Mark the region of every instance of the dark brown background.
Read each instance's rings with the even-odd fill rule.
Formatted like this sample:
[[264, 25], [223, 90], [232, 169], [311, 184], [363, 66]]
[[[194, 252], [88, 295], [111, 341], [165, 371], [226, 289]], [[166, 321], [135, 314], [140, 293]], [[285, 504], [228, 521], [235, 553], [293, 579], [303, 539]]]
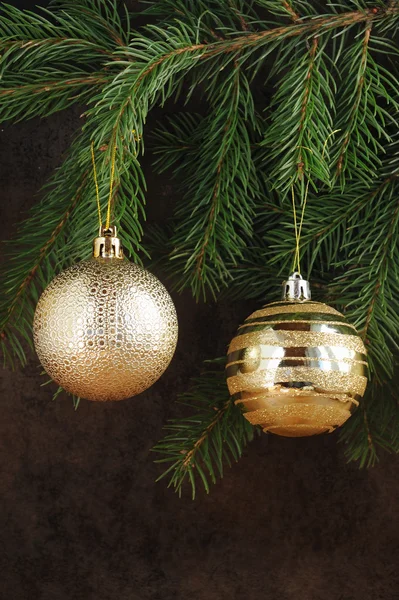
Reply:
[[[243, 303], [196, 305], [189, 295], [174, 297], [180, 320], [180, 338], [173, 364], [157, 384], [138, 398], [115, 404], [82, 403], [76, 413], [67, 397], [51, 402], [52, 390], [42, 386], [37, 359], [32, 356], [26, 369], [1, 371], [0, 439], [0, 600], [392, 600], [398, 597], [399, 516], [397, 506], [399, 463], [396, 457], [384, 456], [375, 469], [359, 471], [355, 464], [346, 464], [336, 435], [300, 440], [261, 436], [249, 447], [240, 463], [226, 473], [209, 497], [201, 491], [193, 503], [188, 491], [181, 500], [162, 483], [153, 483], [160, 473], [150, 449], [161, 436], [166, 419], [176, 415], [175, 394], [186, 389], [189, 377], [199, 372], [202, 359], [222, 355], [240, 320], [254, 308]], [[36, 198], [35, 194], [59, 161], [80, 121], [78, 108], [50, 118], [0, 128], [1, 200], [1, 222], [7, 238]], [[162, 221], [174, 198], [170, 178], [154, 178], [147, 157], [149, 219]]]

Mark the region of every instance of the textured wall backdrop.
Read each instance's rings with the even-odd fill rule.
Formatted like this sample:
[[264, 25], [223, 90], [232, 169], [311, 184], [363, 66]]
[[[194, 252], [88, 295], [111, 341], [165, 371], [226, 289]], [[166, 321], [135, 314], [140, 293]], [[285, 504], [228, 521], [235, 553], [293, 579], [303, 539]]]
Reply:
[[[397, 503], [399, 487], [399, 459], [388, 455], [372, 470], [359, 471], [355, 464], [346, 464], [336, 436], [292, 440], [262, 435], [249, 447], [240, 463], [227, 471], [224, 480], [214, 487], [210, 496], [201, 492], [193, 503], [188, 492], [182, 501], [162, 483], [153, 483], [160, 471], [150, 450], [161, 435], [166, 419], [178, 413], [173, 402], [178, 392], [185, 390], [190, 376], [198, 373], [203, 358], [222, 355], [238, 324], [255, 306], [246, 304], [196, 305], [188, 294], [174, 297], [180, 321], [180, 338], [173, 364], [157, 384], [137, 398], [114, 404], [99, 404], [82, 401], [76, 413], [67, 397], [52, 403], [50, 387], [41, 387], [40, 369], [34, 355], [25, 369], [1, 371], [0, 438], [0, 600], [395, 600], [398, 596], [399, 517]], [[0, 127], [1, 209], [2, 235], [10, 236], [27, 209], [35, 202], [35, 194], [60, 160], [79, 122], [79, 109], [45, 120]], [[168, 176], [156, 179], [151, 173], [148, 196], [149, 220], [162, 222], [172, 205], [174, 191]]]

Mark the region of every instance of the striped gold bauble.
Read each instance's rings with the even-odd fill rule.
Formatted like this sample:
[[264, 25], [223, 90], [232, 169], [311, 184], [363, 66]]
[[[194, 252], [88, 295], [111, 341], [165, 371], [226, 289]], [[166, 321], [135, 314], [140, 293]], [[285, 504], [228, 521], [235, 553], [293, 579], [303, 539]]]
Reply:
[[367, 386], [367, 366], [365, 345], [353, 325], [349, 324], [342, 314], [328, 305], [311, 300], [309, 284], [297, 273], [293, 273], [284, 285], [283, 301], [269, 304], [251, 314], [240, 327], [228, 350], [227, 369], [227, 381], [230, 394], [243, 409], [245, 418], [253, 425], [260, 425], [264, 431], [287, 437], [300, 437], [332, 432], [347, 420], [359, 404]]

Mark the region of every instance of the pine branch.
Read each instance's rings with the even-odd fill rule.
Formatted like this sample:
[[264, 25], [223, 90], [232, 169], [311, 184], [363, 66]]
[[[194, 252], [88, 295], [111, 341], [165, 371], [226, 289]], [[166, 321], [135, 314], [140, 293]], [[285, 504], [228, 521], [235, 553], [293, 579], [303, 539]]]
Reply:
[[187, 2], [183, 0], [157, 0], [148, 2], [149, 8], [144, 12], [149, 15], [159, 17], [163, 23], [175, 21], [176, 17], [190, 27], [197, 29], [198, 33], [198, 39], [208, 42], [212, 40], [222, 40], [232, 32], [237, 33], [237, 29], [244, 31], [251, 30], [258, 20], [257, 15], [253, 8], [254, 1], [232, 0], [196, 0], [196, 2]]
[[381, 386], [374, 382], [369, 388], [360, 406], [355, 413], [345, 424], [340, 433], [340, 442], [345, 443], [345, 455], [349, 461], [358, 461], [360, 467], [373, 467], [379, 459], [379, 450], [391, 453], [399, 453], [399, 438], [397, 424], [399, 416], [399, 407], [396, 393], [392, 386], [388, 385]]
[[[211, 93], [209, 99], [212, 104], [210, 114], [191, 135], [191, 139], [196, 142], [198, 151], [195, 166], [188, 153], [178, 167], [177, 172], [184, 172], [186, 193], [176, 212], [176, 232], [171, 240], [172, 252], [169, 259], [178, 262], [174, 269], [182, 272], [178, 289], [190, 286], [195, 297], [205, 296], [207, 290], [214, 294], [227, 283], [230, 277], [225, 264], [226, 257], [234, 263], [241, 255], [252, 232], [251, 221], [253, 216], [252, 199], [256, 193], [256, 178], [250, 150], [250, 141], [256, 122], [247, 80], [238, 67], [223, 78], [224, 84], [217, 87], [217, 94]], [[168, 150], [163, 154], [162, 161], [168, 158]]]
[[[3, 4], [0, 25], [0, 74], [2, 82], [2, 89], [0, 93], [0, 117], [1, 121], [24, 119], [35, 116], [47, 116], [76, 102], [85, 103], [107, 80], [108, 62], [112, 60], [117, 41], [119, 46], [122, 37], [127, 44], [120, 20], [114, 18], [112, 27], [105, 19], [105, 15], [117, 15], [116, 0], [110, 3], [94, 0], [86, 2], [69, 2], [53, 3], [53, 10], [42, 9], [43, 16]], [[105, 10], [104, 17], [100, 10]]]
[[293, 22], [297, 22], [300, 18], [299, 14], [296, 12], [292, 6], [291, 2], [288, 0], [281, 0], [281, 4], [283, 8], [289, 15]]
[[82, 190], [86, 184], [87, 178], [87, 173], [85, 173], [82, 182], [77, 191], [70, 205], [53, 231], [51, 231], [50, 237], [40, 249], [37, 258], [17, 289], [16, 293], [8, 307], [7, 312], [7, 320], [11, 319], [22, 295], [31, 282], [46, 256], [48, 255], [50, 249], [56, 240], [58, 236], [64, 227], [70, 215], [80, 198]]
[[273, 168], [270, 173], [269, 177], [275, 187], [285, 193], [298, 181], [302, 180], [305, 175], [313, 181], [328, 184], [330, 179], [329, 169], [325, 158], [327, 142], [332, 132], [332, 118], [331, 111], [334, 106], [334, 86], [325, 60], [325, 48], [329, 40], [328, 36], [322, 37], [314, 37], [309, 41], [310, 47], [304, 42], [295, 45], [289, 44], [282, 51], [275, 64], [272, 74], [278, 74], [281, 79], [279, 88], [271, 104], [272, 120], [270, 127], [266, 129], [264, 141], [264, 157], [273, 160]]
[[[216, 483], [218, 476], [223, 477], [224, 463], [231, 467], [231, 461], [238, 461], [246, 444], [253, 439], [254, 428], [243, 418], [241, 411], [228, 396], [223, 370], [209, 370], [193, 381], [191, 390], [180, 396], [180, 402], [190, 407], [191, 415], [183, 418], [170, 420], [165, 428], [169, 433], [154, 447], [154, 451], [164, 456], [155, 462], [168, 465], [158, 480], [169, 476], [169, 484], [181, 497], [184, 481], [189, 481], [192, 491], [192, 498], [195, 498], [198, 481], [202, 483], [206, 492], [209, 493], [209, 482]], [[224, 360], [217, 360], [222, 367]]]
[[[380, 173], [383, 177], [376, 180], [373, 188], [369, 189], [364, 187], [356, 181], [346, 186], [344, 192], [336, 188], [329, 191], [314, 192], [310, 189], [308, 197], [305, 222], [300, 243], [300, 258], [306, 272], [310, 274], [313, 269], [327, 271], [335, 268], [340, 261], [348, 259], [345, 249], [358, 233], [357, 229], [352, 225], [362, 218], [363, 211], [374, 202], [383, 192], [388, 184], [395, 178], [395, 174]], [[294, 250], [293, 246], [294, 228], [292, 213], [292, 208], [287, 204], [280, 212], [280, 218], [271, 230], [267, 229], [265, 234], [269, 243], [268, 252], [270, 263], [280, 266], [280, 272], [285, 273], [291, 268]], [[299, 186], [295, 188], [295, 197], [300, 198], [303, 191]]]
[[372, 22], [367, 22], [362, 38], [351, 46], [342, 54], [343, 78], [341, 86], [338, 90], [339, 104], [335, 129], [340, 132], [334, 140], [335, 149], [332, 160], [335, 170], [335, 176], [343, 189], [347, 179], [355, 178], [369, 186], [375, 178], [382, 163], [380, 158], [385, 149], [380, 141], [393, 141], [387, 131], [390, 126], [398, 127], [397, 115], [399, 108], [397, 93], [399, 81], [393, 74], [381, 64], [377, 65], [372, 55], [373, 41], [375, 50], [393, 52], [389, 45], [376, 36], [375, 42], [372, 33]]
[[[17, 57], [20, 64], [29, 67], [29, 76], [36, 78], [34, 66], [40, 67], [38, 74], [42, 79], [44, 72], [49, 77], [49, 72], [45, 66], [49, 61], [58, 68], [54, 71], [59, 82], [59, 73], [69, 66], [68, 58], [79, 61], [86, 65], [98, 60], [96, 56], [90, 57], [91, 47], [99, 40], [103, 45], [99, 54], [113, 50], [112, 58], [122, 66], [129, 60], [144, 60], [139, 48], [144, 45], [147, 49], [148, 43], [144, 38], [138, 40], [138, 52], [134, 52], [119, 43], [126, 43], [126, 37], [117, 16], [116, 3], [112, 3], [111, 8], [103, 1], [90, 0], [87, 4], [65, 2], [55, 3], [60, 9], [55, 13], [57, 17], [57, 27], [48, 19], [7, 6], [0, 35], [6, 45], [12, 43], [1, 59], [14, 68]], [[289, 26], [275, 28], [258, 33], [248, 32], [244, 35], [208, 44], [204, 43], [192, 43], [188, 33], [194, 40], [197, 36], [196, 30], [181, 22], [181, 40], [189, 41], [189, 45], [181, 45], [178, 37], [178, 47], [168, 51], [166, 43], [160, 43], [163, 35], [156, 27], [148, 28], [148, 33], [157, 34], [158, 42], [155, 46], [158, 50], [165, 49], [151, 59], [151, 54], [136, 83], [139, 87], [142, 79], [154, 74], [166, 63], [180, 57], [185, 58], [187, 54], [195, 54], [195, 58], [202, 61], [224, 54], [235, 54], [245, 49], [249, 50], [276, 41], [280, 42], [292, 36], [306, 36], [313, 33], [326, 31], [339, 27], [348, 27], [357, 22], [383, 21], [388, 15], [392, 18], [399, 14], [399, 5], [379, 11], [373, 9], [304, 20]], [[14, 102], [19, 85], [35, 85], [36, 81], [11, 81], [8, 88], [16, 91], [7, 97]], [[55, 109], [54, 102], [49, 101], [49, 112], [63, 108], [73, 100], [81, 99], [78, 93], [74, 98], [61, 98]], [[36, 101], [36, 106], [30, 106], [30, 115], [34, 116], [36, 109], [40, 115], [46, 114], [42, 104], [42, 99], [38, 102], [34, 92], [31, 97]], [[3, 118], [14, 118], [18, 116], [15, 102], [9, 114], [3, 97]], [[99, 9], [107, 11], [118, 27], [110, 27], [109, 22], [98, 13]], [[183, 65], [186, 71], [192, 69], [187, 62]], [[83, 91], [84, 101], [89, 93], [87, 89]], [[53, 38], [46, 38], [50, 33], [57, 33]], [[19, 47], [18, 40], [24, 41], [23, 48]], [[78, 34], [82, 35], [82, 39], [73, 39]], [[176, 26], [170, 29], [176, 35]], [[14, 57], [12, 51], [18, 50], [18, 54]], [[29, 60], [23, 56], [29, 52]], [[95, 55], [99, 48], [93, 47]], [[60, 36], [60, 31], [66, 35]], [[29, 38], [33, 34], [34, 40]]]
[[[398, 352], [399, 346], [395, 340], [399, 326], [398, 279], [398, 259], [397, 242], [399, 234], [399, 206], [397, 198], [398, 184], [397, 178], [392, 178], [381, 187], [379, 193], [374, 195], [362, 214], [356, 218], [356, 227], [363, 233], [360, 240], [358, 236], [347, 242], [348, 258], [345, 262], [346, 273], [337, 278], [337, 282], [333, 287], [334, 293], [339, 294], [341, 303], [347, 307], [349, 317], [360, 332], [367, 344], [370, 370], [380, 382], [393, 376], [394, 359], [393, 352]], [[354, 226], [355, 220], [349, 220], [349, 228]], [[376, 232], [375, 223], [379, 224]]]
[[68, 78], [58, 79], [39, 79], [41, 81], [22, 83], [23, 78], [18, 78], [18, 85], [0, 91], [0, 117], [3, 121], [10, 120], [16, 121], [36, 116], [48, 116], [75, 103], [86, 103], [93, 94], [93, 88], [103, 85], [107, 80], [106, 76], [100, 73], [91, 75], [76, 73], [77, 77], [72, 77], [70, 73]]

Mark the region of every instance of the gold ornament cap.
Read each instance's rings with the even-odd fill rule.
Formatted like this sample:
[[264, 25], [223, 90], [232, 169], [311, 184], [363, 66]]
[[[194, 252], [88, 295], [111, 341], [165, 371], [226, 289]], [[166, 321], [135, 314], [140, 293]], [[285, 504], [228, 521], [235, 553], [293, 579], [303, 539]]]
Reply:
[[123, 249], [120, 240], [117, 236], [117, 231], [116, 226], [109, 226], [108, 228], [101, 226], [99, 230], [99, 236], [93, 240], [93, 257], [98, 258], [109, 258], [124, 259]]
[[293, 272], [289, 277], [283, 284], [282, 299], [284, 301], [296, 301], [303, 302], [301, 301], [311, 300], [311, 296], [310, 285], [308, 281], [303, 279], [299, 272]]

